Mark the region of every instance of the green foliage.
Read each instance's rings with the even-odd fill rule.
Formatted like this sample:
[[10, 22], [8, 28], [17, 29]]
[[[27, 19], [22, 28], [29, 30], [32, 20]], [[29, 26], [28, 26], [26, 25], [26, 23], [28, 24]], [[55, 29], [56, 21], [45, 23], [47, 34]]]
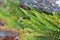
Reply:
[[[4, 20], [7, 24], [8, 27], [14, 28], [18, 30], [20, 32], [22, 31], [19, 29], [23, 29], [24, 30], [24, 29], [28, 31], [25, 32], [25, 31], [22, 33], [26, 36], [21, 37], [21, 40], [56, 40], [60, 39], [60, 16], [58, 15], [56, 14], [58, 13], [52, 12], [53, 15], [47, 15], [47, 13], [41, 12], [39, 12], [32, 8], [31, 9], [30, 11], [26, 10], [23, 9], [17, 6], [18, 3], [16, 1], [14, 2], [13, 3], [8, 0], [6, 0], [6, 8], [5, 6], [1, 7], [0, 8], [0, 19]], [[17, 4], [16, 5], [16, 3], [17, 3]]]

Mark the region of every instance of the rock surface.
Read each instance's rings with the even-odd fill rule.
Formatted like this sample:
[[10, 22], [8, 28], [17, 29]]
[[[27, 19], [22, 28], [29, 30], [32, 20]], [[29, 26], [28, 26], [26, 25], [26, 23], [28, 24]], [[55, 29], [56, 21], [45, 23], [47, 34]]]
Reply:
[[19, 37], [17, 36], [19, 36], [17, 32], [6, 30], [0, 30], [0, 40], [19, 40]]
[[[19, 1], [27, 6], [31, 6], [40, 11], [44, 11], [50, 13], [54, 11], [58, 13], [59, 15], [60, 13], [60, 0], [19, 0]], [[5, 0], [0, 0], [0, 6], [4, 4]], [[11, 0], [9, 1], [13, 1], [15, 0]]]
[[50, 13], [53, 11], [58, 12], [56, 13], [60, 14], [60, 0], [20, 0], [21, 2], [22, 3], [26, 5], [27, 6], [31, 6], [35, 8], [40, 11], [44, 11]]

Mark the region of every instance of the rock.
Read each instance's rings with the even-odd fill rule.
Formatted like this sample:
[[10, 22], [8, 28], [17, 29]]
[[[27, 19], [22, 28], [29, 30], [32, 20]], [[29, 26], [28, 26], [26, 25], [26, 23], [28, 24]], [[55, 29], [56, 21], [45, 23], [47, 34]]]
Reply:
[[20, 0], [21, 3], [24, 4], [29, 7], [30, 6], [31, 6], [40, 11], [44, 11], [50, 13], [54, 11], [58, 13], [59, 15], [60, 13], [60, 0]]
[[0, 0], [0, 6], [3, 6], [5, 2], [3, 1], [5, 0]]
[[0, 30], [0, 40], [19, 40], [19, 36], [17, 32], [12, 31], [8, 30]]

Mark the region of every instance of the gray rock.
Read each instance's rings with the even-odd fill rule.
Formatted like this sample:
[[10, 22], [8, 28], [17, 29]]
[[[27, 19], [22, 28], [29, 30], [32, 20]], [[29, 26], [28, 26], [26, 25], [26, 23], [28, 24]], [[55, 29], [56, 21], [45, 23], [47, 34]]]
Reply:
[[59, 15], [60, 13], [60, 0], [20, 0], [21, 2], [22, 3], [26, 5], [27, 6], [31, 6], [35, 8], [40, 11], [44, 11], [50, 13], [54, 11], [58, 13]]

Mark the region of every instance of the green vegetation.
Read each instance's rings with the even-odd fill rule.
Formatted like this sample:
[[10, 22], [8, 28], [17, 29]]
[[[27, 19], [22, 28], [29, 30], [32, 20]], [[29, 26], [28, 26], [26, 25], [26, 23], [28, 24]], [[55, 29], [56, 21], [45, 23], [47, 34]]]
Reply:
[[[14, 1], [13, 3], [7, 0], [6, 3], [7, 4], [2, 7], [0, 7], [0, 19], [4, 20], [7, 24], [6, 24], [8, 28], [15, 28], [18, 32], [19, 30], [20, 36], [20, 40], [59, 40], [60, 38], [60, 17], [57, 13], [53, 12], [52, 11], [52, 15], [48, 15], [48, 14], [43, 12], [39, 12], [36, 10], [32, 8], [31, 9], [30, 11], [26, 10], [23, 9], [17, 6], [18, 4], [18, 2]], [[5, 10], [5, 8], [6, 8], [6, 9]]]

